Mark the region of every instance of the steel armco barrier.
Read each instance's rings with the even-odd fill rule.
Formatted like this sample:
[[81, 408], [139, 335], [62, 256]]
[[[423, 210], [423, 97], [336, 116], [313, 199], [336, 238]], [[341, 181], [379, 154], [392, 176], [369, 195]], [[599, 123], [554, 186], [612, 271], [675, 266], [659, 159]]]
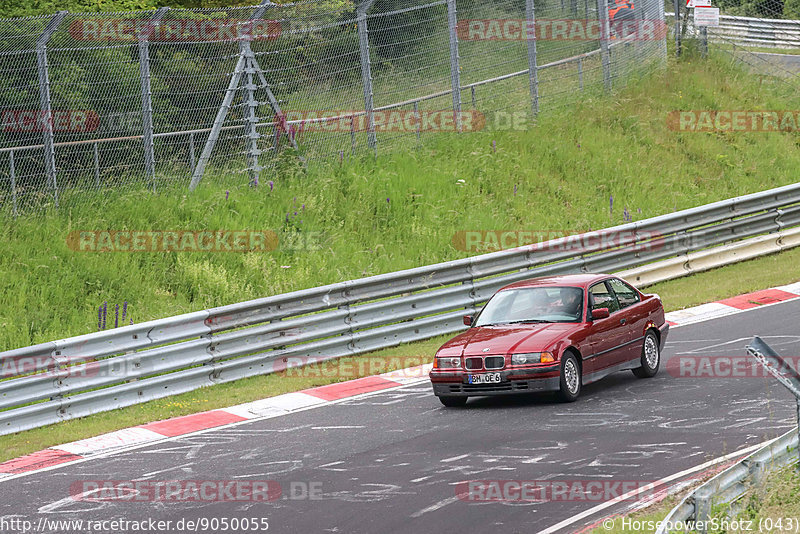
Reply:
[[[800, 47], [800, 20], [763, 18], [736, 16], [720, 15], [720, 26], [708, 28], [708, 38], [713, 42], [725, 42], [743, 46], [758, 47], [781, 48], [787, 49]], [[687, 25], [688, 29], [694, 32], [693, 16], [690, 16]], [[674, 13], [666, 12], [664, 17], [674, 17]]]
[[[509, 283], [536, 276], [583, 272], [614, 272], [749, 237], [800, 225], [800, 183], [580, 235], [581, 242], [595, 244], [576, 250], [574, 236], [433, 265], [288, 293], [14, 350], [0, 352], [0, 434], [6, 434], [181, 393], [203, 387], [327, 359], [353, 355], [463, 330], [462, 315], [475, 312], [497, 289]], [[613, 236], [629, 235], [629, 246], [621, 246]]]
[[[743, 509], [742, 498], [752, 489], [760, 484], [768, 470], [782, 468], [798, 462], [798, 433], [800, 427], [796, 427], [717, 475], [691, 492], [668, 513], [656, 530], [656, 534], [667, 534], [673, 531], [669, 526], [693, 524], [697, 527], [692, 529], [705, 534], [713, 506], [723, 504], [729, 505], [727, 515], [732, 517]], [[798, 423], [800, 423], [800, 375], [768, 345], [758, 336], [747, 347], [747, 352], [763, 365], [765, 369], [795, 395], [798, 407]]]

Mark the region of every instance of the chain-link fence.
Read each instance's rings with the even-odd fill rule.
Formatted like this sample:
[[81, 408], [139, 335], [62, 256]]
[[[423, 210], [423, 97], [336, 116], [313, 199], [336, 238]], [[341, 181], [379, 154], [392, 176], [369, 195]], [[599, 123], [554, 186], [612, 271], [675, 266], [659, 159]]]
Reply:
[[[766, 74], [797, 89], [800, 81], [800, 0], [715, 0], [712, 8], [709, 0], [696, 0], [697, 7], [690, 6], [688, 1], [668, 1], [668, 19], [676, 44], [676, 52], [680, 55], [683, 42], [698, 47], [703, 54], [708, 54], [709, 46], [747, 65], [755, 74]], [[718, 18], [710, 26], [698, 21], [698, 11], [718, 10]]]
[[92, 191], [110, 195], [121, 188], [162, 189], [171, 185], [194, 187], [202, 180], [236, 177], [255, 186], [278, 177], [284, 162], [309, 162], [372, 151], [395, 150], [418, 143], [424, 135], [437, 131], [470, 132], [485, 129], [525, 128], [537, 113], [574, 101], [568, 95], [613, 89], [634, 74], [664, 64], [666, 54], [664, 3], [651, 0], [433, 0], [323, 0], [281, 5], [266, 1], [262, 5], [244, 8], [77, 14], [63, 12], [50, 16], [0, 20], [0, 209], [9, 213], [35, 207], [78, 202]]

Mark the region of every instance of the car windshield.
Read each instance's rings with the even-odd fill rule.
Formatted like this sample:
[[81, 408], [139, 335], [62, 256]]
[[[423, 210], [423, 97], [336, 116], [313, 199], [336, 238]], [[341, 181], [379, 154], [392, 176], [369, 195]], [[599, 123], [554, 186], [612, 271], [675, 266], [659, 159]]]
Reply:
[[528, 287], [502, 291], [494, 295], [484, 307], [475, 321], [475, 326], [483, 326], [503, 324], [515, 324], [549, 322], [580, 322], [583, 309], [583, 289], [576, 287]]

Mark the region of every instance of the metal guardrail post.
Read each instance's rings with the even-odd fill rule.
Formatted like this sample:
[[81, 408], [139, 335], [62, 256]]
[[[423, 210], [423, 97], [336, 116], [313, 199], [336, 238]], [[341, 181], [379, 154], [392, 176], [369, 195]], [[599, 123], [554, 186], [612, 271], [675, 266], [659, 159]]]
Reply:
[[[537, 39], [535, 31], [535, 9], [534, 0], [526, 0], [526, 26], [525, 30], [526, 34], [529, 74], [529, 81], [532, 104], [532, 111], [535, 117], [539, 111], [539, 88], [538, 77], [537, 54]], [[581, 86], [582, 86], [582, 75], [579, 62], [579, 74]]]
[[54, 195], [55, 206], [58, 206], [58, 196], [57, 173], [55, 161], [54, 135], [53, 131], [50, 86], [47, 55], [47, 44], [51, 37], [68, 13], [67, 11], [61, 11], [53, 16], [41, 35], [36, 42], [36, 49], [40, 102], [43, 126], [44, 146], [44, 157], [45, 167]]
[[18, 217], [17, 187], [16, 189], [15, 162], [14, 152], [13, 150], [9, 152], [10, 185], [12, 194], [12, 212], [14, 217]]
[[706, 524], [709, 518], [711, 510], [711, 492], [709, 488], [702, 487], [694, 493], [694, 519], [703, 527], [696, 530], [700, 534], [706, 534], [707, 530]]
[[612, 85], [610, 67], [610, 52], [609, 48], [610, 28], [608, 10], [608, 0], [597, 0], [598, 20], [600, 24], [600, 39], [601, 57], [603, 73], [604, 87], [606, 91], [611, 91]]
[[458, 133], [462, 131], [461, 102], [460, 77], [459, 49], [457, 31], [457, 15], [456, 0], [447, 0], [448, 24], [450, 51], [451, 82], [454, 119]]
[[149, 32], [160, 23], [168, 7], [162, 7], [152, 16], [148, 24], [138, 36], [138, 48], [141, 84], [143, 120], [143, 140], [145, 160], [145, 169], [152, 182], [153, 192], [156, 192], [154, 146], [153, 133], [154, 133], [150, 67], [149, 48]]
[[[795, 396], [797, 407], [798, 429], [798, 438], [800, 438], [800, 374], [784, 360], [765, 342], [760, 337], [756, 336], [753, 340], [746, 348], [748, 353], [759, 361], [764, 368]], [[800, 461], [800, 447], [798, 451]]]
[[368, 146], [375, 150], [377, 142], [373, 109], [374, 108], [370, 53], [369, 49], [368, 26], [366, 13], [372, 5], [375, 0], [367, 0], [357, 8], [357, 26], [359, 42], [360, 59], [365, 107], [367, 117]]

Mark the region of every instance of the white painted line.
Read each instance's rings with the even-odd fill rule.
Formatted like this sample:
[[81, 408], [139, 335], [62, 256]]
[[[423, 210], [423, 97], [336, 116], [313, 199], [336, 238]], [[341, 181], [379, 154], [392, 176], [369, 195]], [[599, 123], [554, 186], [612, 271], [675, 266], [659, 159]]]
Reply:
[[461, 455], [458, 456], [452, 457], [446, 459], [442, 459], [441, 462], [445, 463], [459, 460], [465, 458], [469, 456], [469, 453]]
[[154, 441], [164, 438], [165, 436], [150, 430], [138, 427], [132, 427], [69, 443], [52, 447], [49, 449], [60, 450], [82, 456], [114, 448], [123, 447], [136, 444]]
[[800, 281], [789, 285], [780, 286], [773, 288], [779, 290], [798, 295], [800, 295]]
[[665, 315], [666, 320], [682, 324], [686, 324], [699, 321], [722, 317], [740, 311], [739, 309], [723, 304], [717, 302], [713, 302], [698, 306], [677, 311], [669, 312]]
[[435, 503], [432, 505], [416, 512], [411, 515], [412, 518], [417, 518], [426, 513], [430, 512], [435, 511], [448, 505], [458, 501], [458, 496], [454, 496]]

